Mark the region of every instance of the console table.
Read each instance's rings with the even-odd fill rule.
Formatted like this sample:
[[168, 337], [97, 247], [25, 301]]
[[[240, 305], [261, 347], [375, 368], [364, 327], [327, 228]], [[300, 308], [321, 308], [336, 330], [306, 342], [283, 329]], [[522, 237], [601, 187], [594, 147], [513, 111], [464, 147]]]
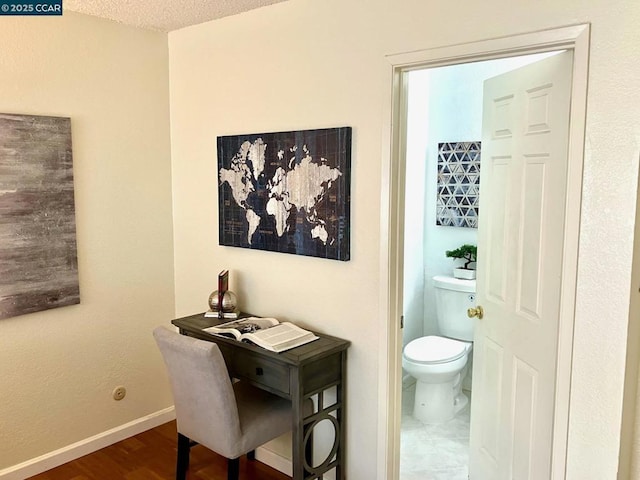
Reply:
[[[201, 313], [172, 320], [183, 334], [218, 344], [231, 376], [249, 382], [257, 387], [291, 400], [293, 410], [292, 441], [293, 480], [321, 479], [323, 474], [335, 468], [336, 479], [344, 480], [345, 444], [345, 402], [346, 352], [350, 342], [330, 336], [316, 333], [319, 339], [312, 342], [281, 353], [275, 353], [249, 343], [243, 342], [205, 332], [205, 328], [229, 321], [208, 317]], [[323, 419], [331, 422], [335, 430], [334, 443], [326, 459], [312, 460], [312, 430]], [[310, 416], [304, 417], [303, 406], [305, 400], [317, 395], [316, 407]], [[327, 405], [324, 396], [325, 391], [336, 386], [336, 402]]]

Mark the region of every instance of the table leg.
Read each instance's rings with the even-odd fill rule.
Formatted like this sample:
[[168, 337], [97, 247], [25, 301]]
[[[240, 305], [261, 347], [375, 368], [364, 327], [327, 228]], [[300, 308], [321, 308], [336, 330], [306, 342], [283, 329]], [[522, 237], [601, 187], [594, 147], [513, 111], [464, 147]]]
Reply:
[[304, 401], [302, 393], [302, 389], [300, 383], [300, 379], [297, 377], [292, 379], [292, 419], [292, 458], [293, 480], [304, 480]]

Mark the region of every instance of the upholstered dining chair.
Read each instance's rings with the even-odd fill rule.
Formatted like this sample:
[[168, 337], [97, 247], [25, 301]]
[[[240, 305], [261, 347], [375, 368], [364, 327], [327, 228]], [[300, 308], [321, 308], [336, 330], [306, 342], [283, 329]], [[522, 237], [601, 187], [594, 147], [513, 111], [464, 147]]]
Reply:
[[231, 382], [221, 351], [216, 344], [179, 334], [164, 327], [157, 327], [153, 333], [167, 368], [175, 405], [178, 436], [178, 449], [176, 471], [176, 480], [185, 480], [189, 464], [190, 447], [194, 444], [200, 444], [228, 459], [228, 480], [237, 480], [239, 476], [239, 457], [246, 454], [253, 459], [255, 448], [291, 430], [292, 421], [291, 402], [241, 381]]

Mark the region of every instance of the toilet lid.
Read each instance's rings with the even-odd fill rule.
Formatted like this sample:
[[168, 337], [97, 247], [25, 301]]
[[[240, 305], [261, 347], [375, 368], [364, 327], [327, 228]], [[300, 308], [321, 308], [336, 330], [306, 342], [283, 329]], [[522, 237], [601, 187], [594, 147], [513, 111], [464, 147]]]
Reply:
[[461, 357], [466, 353], [468, 344], [467, 342], [436, 336], [426, 336], [411, 341], [405, 348], [404, 353], [407, 358], [414, 362], [423, 363], [442, 363], [455, 360]]

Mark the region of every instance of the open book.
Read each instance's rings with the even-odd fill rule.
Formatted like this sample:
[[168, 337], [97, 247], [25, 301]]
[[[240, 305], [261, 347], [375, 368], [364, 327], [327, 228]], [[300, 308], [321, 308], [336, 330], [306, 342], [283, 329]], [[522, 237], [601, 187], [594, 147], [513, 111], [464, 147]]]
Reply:
[[249, 317], [206, 328], [203, 330], [209, 333], [232, 337], [239, 341], [247, 340], [270, 351], [281, 352], [310, 342], [319, 338], [311, 332], [303, 329], [289, 322], [280, 322], [274, 318]]

